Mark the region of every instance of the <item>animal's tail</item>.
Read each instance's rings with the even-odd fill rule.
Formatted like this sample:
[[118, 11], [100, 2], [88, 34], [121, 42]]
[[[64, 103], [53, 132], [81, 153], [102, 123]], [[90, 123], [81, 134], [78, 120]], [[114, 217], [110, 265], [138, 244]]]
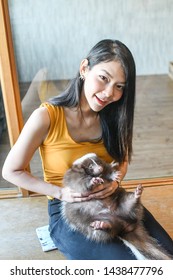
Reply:
[[122, 239], [125, 245], [129, 247], [137, 258], [138, 259], [158, 260], [172, 260], [173, 258], [164, 248], [160, 246], [156, 240], [150, 236], [149, 235], [142, 225], [141, 226], [135, 229], [136, 230], [125, 235]]

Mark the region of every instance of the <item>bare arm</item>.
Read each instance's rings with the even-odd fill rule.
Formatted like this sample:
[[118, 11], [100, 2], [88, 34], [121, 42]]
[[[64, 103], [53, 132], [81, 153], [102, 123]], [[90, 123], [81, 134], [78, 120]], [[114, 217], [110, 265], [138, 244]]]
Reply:
[[49, 128], [50, 122], [49, 116], [46, 108], [40, 108], [35, 110], [25, 125], [17, 141], [9, 153], [6, 159], [2, 170], [2, 174], [5, 179], [10, 182], [16, 185], [31, 191], [36, 192], [47, 195], [51, 195], [58, 196], [58, 190], [55, 186], [46, 183], [39, 179], [34, 177], [26, 171], [26, 169], [33, 155], [37, 149], [41, 144], [46, 136]]
[[62, 188], [52, 184], [45, 182], [42, 180], [33, 176], [28, 172], [26, 170], [27, 166], [28, 166], [31, 159], [35, 152], [44, 140], [48, 133], [50, 124], [50, 120], [48, 112], [46, 108], [39, 108], [35, 110], [25, 125], [17, 141], [9, 153], [5, 161], [2, 171], [2, 175], [4, 179], [16, 185], [28, 190], [45, 195], [51, 196], [55, 198], [60, 198], [69, 202], [86, 200], [86, 198], [80, 198], [81, 194], [75, 194], [70, 192], [70, 190], [65, 190]]

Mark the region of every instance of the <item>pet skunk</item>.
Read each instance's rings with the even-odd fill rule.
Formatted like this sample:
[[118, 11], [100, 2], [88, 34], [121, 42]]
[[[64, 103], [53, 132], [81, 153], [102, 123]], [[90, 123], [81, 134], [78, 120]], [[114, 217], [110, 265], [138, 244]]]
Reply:
[[[120, 186], [117, 189], [112, 195], [103, 199], [90, 200], [83, 202], [71, 203], [63, 201], [61, 210], [62, 216], [69, 225], [72, 230], [79, 231], [89, 239], [98, 242], [110, 242], [113, 238], [118, 237], [123, 241], [125, 245], [129, 247], [135, 255], [137, 259], [166, 260], [173, 259], [157, 242], [157, 241], [148, 234], [143, 225], [143, 206], [140, 201], [140, 199], [143, 189], [141, 185], [139, 185], [134, 192], [128, 192]], [[112, 163], [108, 164], [93, 153], [89, 153], [75, 161], [70, 169], [65, 173], [63, 181], [64, 187], [68, 186], [75, 192], [79, 192], [84, 193], [91, 190], [99, 184], [116, 180], [119, 181], [120, 172], [116, 170], [117, 163]]]

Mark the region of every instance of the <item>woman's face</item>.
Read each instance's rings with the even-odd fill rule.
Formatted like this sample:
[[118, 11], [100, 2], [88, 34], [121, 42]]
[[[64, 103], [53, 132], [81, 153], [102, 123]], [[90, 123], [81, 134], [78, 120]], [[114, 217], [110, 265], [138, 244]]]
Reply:
[[[83, 75], [85, 79], [84, 84], [83, 92], [90, 107], [93, 111], [98, 112], [110, 103], [118, 101], [122, 97], [125, 84], [125, 75], [122, 67], [119, 61], [111, 61], [109, 62], [103, 62], [94, 66], [91, 70], [87, 67], [84, 68]], [[85, 60], [83, 62], [84, 64], [89, 61]]]

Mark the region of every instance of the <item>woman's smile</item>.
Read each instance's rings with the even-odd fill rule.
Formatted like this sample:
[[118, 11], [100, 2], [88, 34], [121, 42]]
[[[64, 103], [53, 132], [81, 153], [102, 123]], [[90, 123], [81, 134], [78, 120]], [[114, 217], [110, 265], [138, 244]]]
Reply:
[[102, 107], [106, 106], [108, 102], [108, 101], [98, 97], [96, 94], [95, 96], [97, 104], [101, 106]]

